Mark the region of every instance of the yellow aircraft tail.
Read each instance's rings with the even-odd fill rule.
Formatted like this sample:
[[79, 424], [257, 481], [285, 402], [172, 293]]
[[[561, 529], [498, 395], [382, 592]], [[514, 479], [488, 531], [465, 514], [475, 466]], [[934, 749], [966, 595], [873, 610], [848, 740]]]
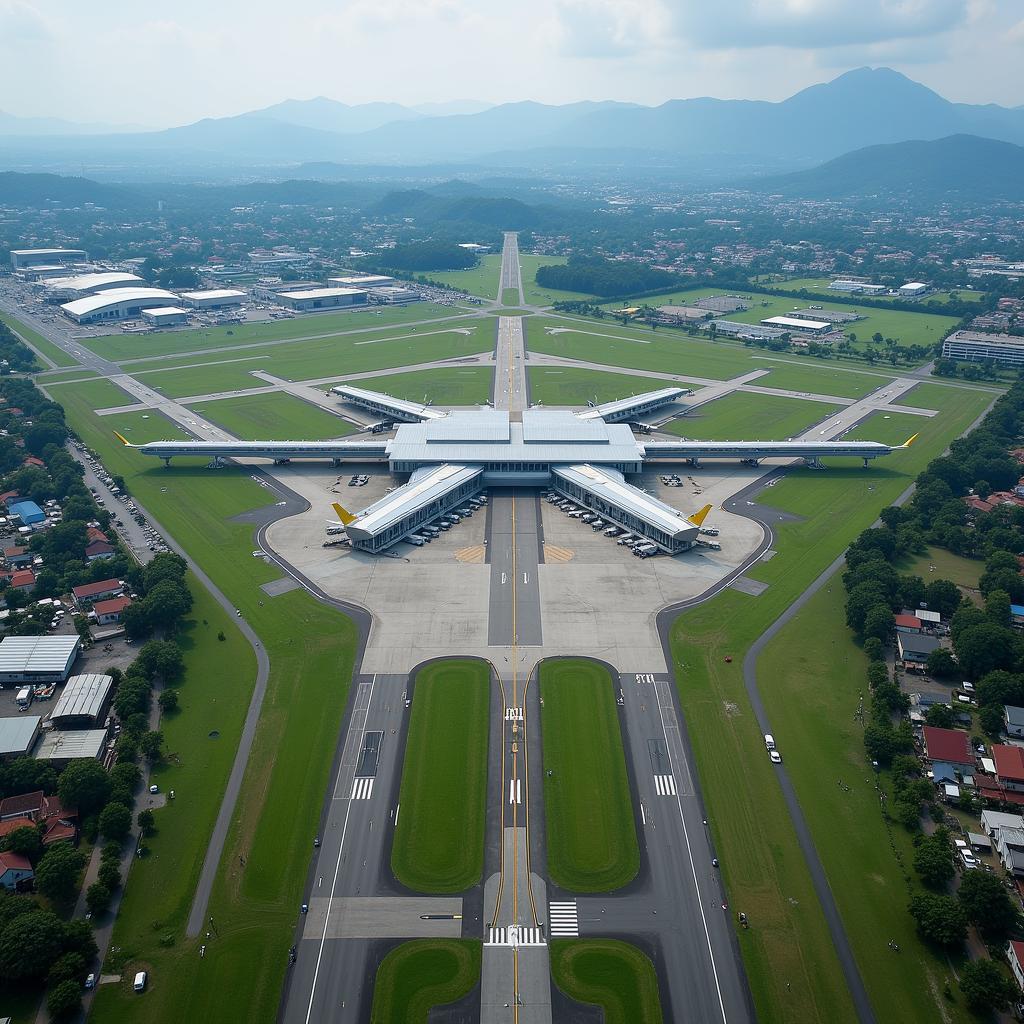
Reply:
[[905, 449], [909, 448], [916, 440], [919, 436], [919, 433], [916, 433], [908, 439], [903, 445], [899, 446], [900, 448]]
[[355, 521], [356, 516], [348, 512], [343, 506], [338, 503], [333, 503], [333, 507], [340, 521], [346, 526]]
[[117, 431], [113, 431], [115, 435], [122, 444], [126, 446], [131, 446], [127, 439]]
[[688, 521], [697, 527], [701, 526], [708, 514], [712, 508], [712, 504], [707, 504], [700, 510], [691, 516], [688, 517]]

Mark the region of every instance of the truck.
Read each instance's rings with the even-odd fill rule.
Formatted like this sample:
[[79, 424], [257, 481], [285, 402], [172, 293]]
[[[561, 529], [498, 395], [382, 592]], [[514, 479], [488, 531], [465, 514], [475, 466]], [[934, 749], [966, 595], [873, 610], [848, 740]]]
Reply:
[[27, 710], [31, 705], [33, 701], [33, 689], [29, 686], [20, 688], [16, 696], [16, 702], [19, 710]]

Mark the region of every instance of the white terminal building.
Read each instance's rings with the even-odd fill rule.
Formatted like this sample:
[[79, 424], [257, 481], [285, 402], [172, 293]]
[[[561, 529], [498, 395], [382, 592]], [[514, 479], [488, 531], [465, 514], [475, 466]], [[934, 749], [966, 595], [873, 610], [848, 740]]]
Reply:
[[103, 291], [120, 288], [137, 287], [145, 287], [145, 282], [137, 274], [111, 271], [60, 277], [47, 279], [42, 286], [47, 298], [52, 301], [65, 302], [85, 297]]
[[182, 456], [264, 458], [281, 464], [300, 459], [328, 459], [339, 465], [348, 462], [386, 461], [392, 473], [409, 479], [358, 514], [342, 517], [352, 546], [371, 552], [383, 551], [423, 525], [454, 508], [485, 487], [546, 486], [598, 512], [606, 521], [643, 536], [673, 555], [695, 544], [700, 523], [626, 481], [627, 474], [639, 474], [649, 462], [699, 463], [703, 459], [736, 459], [753, 465], [766, 458], [800, 458], [815, 466], [826, 456], [853, 456], [868, 461], [901, 448], [871, 441], [711, 441], [638, 439], [627, 422], [689, 394], [688, 388], [669, 387], [581, 411], [529, 409], [515, 415], [491, 408], [445, 411], [344, 384], [331, 390], [342, 399], [400, 423], [392, 438], [353, 440], [347, 437], [323, 441], [156, 441], [128, 447], [166, 461]]
[[110, 289], [62, 304], [60, 308], [71, 319], [81, 324], [138, 318], [144, 310], [160, 307], [174, 307], [180, 299], [177, 295], [163, 289], [147, 287], [126, 287]]
[[184, 304], [193, 309], [213, 309], [226, 308], [240, 305], [246, 298], [247, 293], [241, 290], [233, 289], [204, 289], [206, 290], [186, 291], [180, 293], [180, 297]]

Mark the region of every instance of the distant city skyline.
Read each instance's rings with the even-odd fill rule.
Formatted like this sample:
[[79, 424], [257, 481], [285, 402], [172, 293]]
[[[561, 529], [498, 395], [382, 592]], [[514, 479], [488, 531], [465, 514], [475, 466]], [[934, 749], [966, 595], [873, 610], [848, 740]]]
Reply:
[[290, 98], [303, 99], [321, 95], [352, 104], [387, 100], [407, 105], [472, 97], [495, 104], [529, 99], [547, 103], [611, 99], [649, 104], [697, 96], [776, 100], [861, 65], [891, 66], [956, 102], [1024, 105], [1024, 9], [1008, 0], [719, 0], [712, 5], [685, 0], [529, 0], [511, 6], [490, 0], [298, 0], [287, 6], [226, 0], [214, 5], [185, 0], [158, 14], [142, 5], [84, 5], [67, 1], [0, 0], [0, 109], [18, 116], [165, 127], [245, 112]]

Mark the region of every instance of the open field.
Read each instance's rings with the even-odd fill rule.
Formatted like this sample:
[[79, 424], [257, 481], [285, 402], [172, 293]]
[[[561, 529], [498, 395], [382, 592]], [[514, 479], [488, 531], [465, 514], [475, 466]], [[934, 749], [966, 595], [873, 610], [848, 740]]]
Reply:
[[[853, 468], [852, 460], [828, 460], [825, 472], [793, 467], [782, 481], [762, 493], [763, 503], [804, 517], [802, 521], [774, 524], [776, 556], [749, 569], [747, 575], [770, 585], [756, 598], [729, 590], [678, 617], [672, 627], [671, 647], [676, 678], [731, 905], [746, 911], [753, 925], [738, 936], [759, 1018], [765, 1021], [834, 1021], [854, 1018], [850, 999], [778, 785], [772, 773], [743, 683], [742, 654], [864, 528], [912, 482], [914, 476], [978, 416], [992, 396], [956, 389], [947, 398], [942, 417], [927, 422], [916, 445], [865, 470]], [[826, 663], [831, 654], [814, 648]], [[833, 889], [846, 883], [833, 877]]]
[[634, 878], [639, 868], [639, 852], [620, 729], [611, 676], [603, 665], [583, 659], [561, 659], [542, 662], [539, 670], [542, 704], [541, 718], [545, 775], [543, 782], [547, 836], [547, 863], [551, 879], [564, 888], [580, 892], [600, 892], [618, 888]]
[[926, 584], [935, 579], [947, 579], [954, 583], [971, 599], [979, 605], [983, 603], [978, 587], [980, 576], [984, 570], [984, 563], [979, 560], [964, 558], [942, 548], [929, 547], [924, 554], [905, 560], [900, 566], [901, 573], [920, 576]]
[[[827, 298], [834, 297], [837, 293], [830, 291], [828, 286], [832, 278], [804, 278], [778, 281], [775, 286], [793, 291], [804, 289], [809, 293]], [[980, 301], [985, 293], [980, 291], [965, 288], [956, 290], [956, 293], [962, 301], [976, 302]], [[921, 305], [923, 309], [927, 309], [929, 302], [943, 303], [948, 301], [952, 293], [947, 291], [930, 294], [922, 300]], [[884, 297], [877, 301], [885, 301]]]
[[955, 382], [946, 383], [932, 382], [926, 382], [917, 385], [898, 400], [900, 404], [919, 408], [942, 409], [945, 401], [950, 393], [950, 388], [967, 389], [972, 387], [978, 390], [988, 390], [994, 399], [1006, 388], [998, 383], [974, 384], [963, 383], [959, 385]]
[[548, 306], [560, 301], [568, 301], [593, 298], [589, 294], [543, 288], [536, 283], [536, 270], [542, 266], [564, 265], [567, 261], [566, 257], [528, 254], [520, 252], [520, 261], [524, 300], [528, 305], [539, 306]]
[[486, 320], [454, 321], [450, 324], [409, 329], [389, 336], [341, 336], [280, 346], [256, 347], [236, 355], [222, 354], [207, 361], [189, 359], [133, 365], [132, 371], [142, 382], [171, 397], [181, 397], [244, 389], [263, 382], [251, 376], [252, 371], [259, 370], [292, 380], [303, 380], [404, 366], [490, 351], [494, 344], [494, 321]]
[[[91, 1020], [169, 1022], [191, 1017], [221, 1020], [268, 1020], [275, 1016], [306, 871], [353, 668], [356, 634], [352, 621], [297, 590], [268, 600], [259, 585], [279, 577], [278, 570], [252, 557], [252, 525], [229, 521], [243, 512], [266, 505], [273, 497], [250, 478], [250, 470], [227, 469], [214, 474], [191, 463], [163, 471], [118, 445], [108, 427], [126, 428], [134, 441], [175, 434], [172, 426], [157, 415], [143, 421], [139, 414], [98, 421], [70, 384], [62, 397], [71, 425], [87, 443], [101, 453], [109, 471], [125, 476], [130, 490], [216, 581], [257, 632], [271, 660], [267, 691], [245, 780], [210, 903], [218, 932], [199, 968], [198, 941], [185, 938], [181, 924], [155, 931], [146, 955], [152, 984], [143, 1001], [132, 994], [128, 985], [102, 986]], [[154, 921], [146, 907], [151, 893], [128, 883], [126, 921]], [[183, 874], [178, 891], [160, 896], [169, 906], [187, 906], [193, 895]], [[183, 702], [199, 699], [189, 686], [204, 686], [199, 670], [183, 690]], [[202, 850], [209, 834], [201, 830], [196, 845]], [[251, 676], [231, 685], [251, 685]], [[157, 942], [167, 933], [172, 944]]]
[[[957, 990], [951, 962], [919, 939], [906, 905], [914, 888], [907, 880], [914, 854], [910, 834], [902, 827], [883, 820], [875, 777], [863, 749], [863, 726], [854, 716], [866, 686], [867, 661], [845, 624], [844, 594], [838, 575], [834, 584], [820, 591], [770, 643], [757, 663], [761, 693], [771, 710], [773, 731], [811, 830], [865, 982], [880, 1019], [926, 1024], [939, 1020], [966, 1022], [972, 1019], [959, 996], [949, 1001], [940, 995], [946, 983]], [[890, 939], [901, 947], [898, 956], [887, 946]]]
[[415, 940], [402, 943], [384, 958], [377, 970], [370, 1024], [427, 1024], [430, 1008], [455, 1001], [468, 993], [479, 982], [483, 949], [479, 940]]
[[556, 985], [570, 997], [580, 1002], [599, 1005], [603, 1008], [605, 1024], [660, 1024], [663, 1018], [660, 1002], [657, 977], [651, 960], [635, 945], [611, 939], [557, 940], [551, 942], [551, 972]]
[[99, 375], [93, 371], [82, 367], [72, 369], [43, 371], [35, 380], [38, 385], [79, 380], [97, 379]]
[[502, 259], [501, 252], [482, 255], [477, 266], [466, 270], [455, 271], [431, 272], [425, 274], [429, 279], [489, 300], [494, 300], [498, 293], [500, 280], [500, 270]]
[[193, 409], [243, 440], [318, 440], [341, 437], [355, 432], [356, 428], [351, 424], [319, 407], [286, 393], [273, 392], [265, 394], [245, 396], [204, 402]]
[[667, 432], [681, 436], [704, 440], [782, 440], [792, 437], [828, 416], [837, 407], [823, 403], [752, 393], [734, 393], [697, 407], [684, 417], [675, 420], [663, 428]]
[[483, 404], [490, 399], [493, 371], [493, 366], [472, 366], [462, 367], [452, 366], [387, 375], [378, 378], [362, 379], [352, 383], [365, 388], [407, 400], [443, 406], [465, 406]]
[[589, 402], [602, 403], [644, 392], [660, 389], [668, 384], [660, 378], [647, 378], [575, 367], [557, 367], [533, 366], [527, 368], [531, 402], [554, 406], [584, 406]]
[[775, 355], [729, 342], [693, 339], [679, 332], [644, 330], [591, 321], [539, 318], [530, 322], [528, 345], [530, 351], [615, 366], [673, 374], [684, 382], [688, 375], [722, 380], [761, 369], [771, 373], [757, 380], [758, 385], [848, 397], [861, 397], [891, 380], [891, 374], [861, 372], [840, 367], [833, 362], [789, 355]]
[[484, 660], [453, 659], [430, 663], [416, 673], [412, 691], [413, 702], [400, 789], [401, 814], [393, 839], [391, 866], [396, 878], [411, 890], [429, 894], [461, 892], [479, 881], [483, 868], [484, 822], [486, 800], [490, 667]]
[[115, 361], [181, 353], [200, 353], [213, 348], [225, 348], [256, 343], [341, 335], [349, 331], [368, 328], [386, 330], [396, 325], [436, 318], [458, 316], [460, 311], [432, 303], [412, 303], [407, 306], [373, 307], [359, 310], [306, 314], [300, 314], [288, 319], [256, 321], [219, 327], [204, 327], [142, 335], [115, 334], [82, 339], [82, 345], [97, 354]]
[[77, 362], [73, 357], [54, 344], [37, 331], [7, 312], [0, 312], [0, 321], [40, 352], [46, 356], [58, 367], [74, 366]]
[[55, 401], [61, 402], [63, 395], [73, 388], [74, 394], [93, 409], [102, 409], [132, 404], [136, 401], [134, 397], [104, 377], [67, 384], [47, 380], [39, 383], [49, 390]]

